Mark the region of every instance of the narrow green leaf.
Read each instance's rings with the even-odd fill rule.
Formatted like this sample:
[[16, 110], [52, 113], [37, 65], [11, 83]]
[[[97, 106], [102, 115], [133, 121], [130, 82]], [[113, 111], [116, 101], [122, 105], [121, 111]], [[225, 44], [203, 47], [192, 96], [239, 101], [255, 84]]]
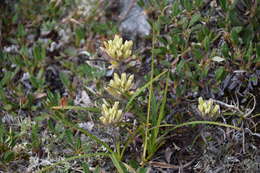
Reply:
[[112, 153], [110, 157], [114, 165], [117, 169], [118, 172], [121, 173], [127, 173], [126, 168], [123, 167], [121, 163], [120, 165], [120, 161], [118, 161], [115, 155], [115, 153]]
[[[157, 124], [155, 125], [159, 126], [161, 123], [164, 117], [164, 113], [166, 112], [164, 112], [167, 99], [168, 86], [169, 80], [168, 81], [169, 77], [169, 72], [166, 79], [166, 85], [164, 91], [162, 102], [161, 107], [160, 105], [160, 109], [159, 116], [157, 120]], [[158, 128], [156, 129], [155, 130], [156, 137], [157, 137], [159, 130]]]
[[[46, 56], [46, 50], [39, 44], [40, 45], [36, 45], [33, 49], [33, 55], [36, 60], [36, 63], [41, 63], [39, 62], [44, 59]], [[35, 64], [37, 65], [39, 64]]]
[[69, 78], [67, 74], [63, 72], [60, 73], [60, 78], [63, 84], [66, 88], [69, 88], [70, 84], [70, 82]]
[[158, 75], [151, 80], [142, 87], [138, 89], [130, 99], [126, 106], [125, 112], [129, 112], [130, 107], [133, 102], [137, 96], [139, 96], [146, 88], [150, 86], [150, 84], [157, 80], [167, 72], [169, 70], [167, 70], [163, 72]]
[[89, 107], [75, 106], [55, 106], [53, 107], [52, 108], [52, 109], [57, 110], [83, 110], [92, 112], [96, 113], [100, 113], [101, 112], [99, 108], [93, 107]]
[[215, 75], [216, 80], [221, 80], [223, 76], [225, 71], [224, 67], [220, 67], [216, 70]]
[[175, 17], [179, 15], [181, 11], [180, 9], [180, 5], [179, 1], [174, 1], [173, 5], [172, 6], [172, 13], [173, 17]]
[[65, 132], [67, 142], [73, 146], [74, 145], [73, 142], [74, 140], [73, 135], [70, 129], [66, 129]]
[[[192, 126], [200, 124], [203, 124], [214, 125], [218, 126], [231, 128], [239, 131], [242, 130], [241, 128], [231, 125], [218, 122], [210, 121], [190, 121], [192, 122], [187, 122], [180, 124], [176, 125], [170, 124], [164, 124], [159, 126], [160, 128], [163, 127], [174, 127], [169, 129], [159, 138], [165, 137], [169, 132], [170, 132], [177, 129], [178, 128], [180, 128], [186, 126]], [[159, 127], [153, 127], [148, 130], [152, 130]]]

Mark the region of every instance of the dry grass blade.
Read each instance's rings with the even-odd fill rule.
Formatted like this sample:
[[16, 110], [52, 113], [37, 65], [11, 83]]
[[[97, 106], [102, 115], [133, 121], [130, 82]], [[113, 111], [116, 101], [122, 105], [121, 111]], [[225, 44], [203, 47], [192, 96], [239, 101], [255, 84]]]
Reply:
[[191, 165], [195, 160], [194, 158], [193, 160], [192, 160], [184, 165], [183, 166], [179, 166], [170, 164], [163, 162], [150, 161], [149, 164], [150, 166], [162, 168], [177, 169], [182, 169]]

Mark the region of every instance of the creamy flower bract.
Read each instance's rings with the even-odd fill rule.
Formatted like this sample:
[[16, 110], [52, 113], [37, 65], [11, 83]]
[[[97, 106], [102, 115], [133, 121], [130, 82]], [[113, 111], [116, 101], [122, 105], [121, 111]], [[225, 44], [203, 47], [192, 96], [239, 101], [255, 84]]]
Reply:
[[133, 85], [134, 75], [130, 75], [128, 78], [126, 73], [122, 73], [120, 77], [117, 73], [114, 73], [114, 78], [111, 80], [110, 81], [109, 86], [106, 88], [105, 88], [109, 93], [110, 94], [115, 97], [120, 97], [124, 95], [126, 95], [128, 96], [133, 94], [134, 92], [132, 90]]
[[198, 100], [199, 103], [198, 108], [202, 115], [202, 116], [206, 116], [213, 117], [218, 114], [220, 109], [219, 105], [214, 104], [212, 99], [207, 100], [203, 100], [203, 99], [201, 96]]
[[111, 63], [111, 67], [110, 65], [109, 68], [118, 68], [119, 64], [124, 60], [130, 57], [132, 53], [132, 49], [133, 43], [132, 41], [125, 41], [123, 44], [123, 39], [117, 35], [115, 35], [114, 40], [105, 41], [103, 50], [110, 56], [109, 62]]
[[115, 102], [113, 106], [111, 107], [104, 99], [104, 103], [102, 105], [102, 111], [101, 109], [102, 116], [100, 117], [100, 121], [105, 125], [109, 125], [117, 123], [121, 121], [122, 119], [122, 110], [119, 109], [119, 102]]

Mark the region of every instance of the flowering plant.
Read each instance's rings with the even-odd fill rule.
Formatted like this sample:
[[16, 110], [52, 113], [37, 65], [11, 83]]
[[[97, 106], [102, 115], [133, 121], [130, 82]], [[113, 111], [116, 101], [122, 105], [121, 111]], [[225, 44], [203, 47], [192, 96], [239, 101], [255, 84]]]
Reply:
[[131, 76], [127, 77], [126, 73], [122, 73], [120, 78], [117, 73], [114, 73], [114, 78], [111, 80], [110, 81], [109, 86], [105, 88], [109, 93], [110, 94], [115, 97], [121, 97], [123, 95], [131, 95], [135, 92], [131, 90], [133, 86], [134, 75], [129, 75]]
[[202, 115], [203, 116], [208, 116], [213, 117], [218, 114], [220, 109], [219, 105], [214, 105], [213, 100], [211, 99], [207, 100], [203, 100], [202, 96], [201, 98], [200, 96], [198, 100], [199, 103], [198, 108]]
[[117, 35], [115, 35], [114, 40], [105, 41], [104, 43], [104, 47], [101, 49], [103, 50], [108, 54], [110, 58], [109, 61], [111, 64], [112, 65], [108, 67], [111, 69], [112, 68], [118, 68], [120, 63], [121, 62], [130, 57], [132, 53], [132, 49], [133, 43], [132, 41], [125, 41], [123, 44], [123, 39]]
[[113, 106], [111, 108], [110, 104], [108, 104], [104, 99], [104, 104], [103, 102], [101, 111], [102, 115], [100, 118], [100, 120], [104, 125], [108, 125], [117, 123], [121, 121], [122, 119], [122, 111], [123, 110], [119, 109], [119, 102], [115, 102]]

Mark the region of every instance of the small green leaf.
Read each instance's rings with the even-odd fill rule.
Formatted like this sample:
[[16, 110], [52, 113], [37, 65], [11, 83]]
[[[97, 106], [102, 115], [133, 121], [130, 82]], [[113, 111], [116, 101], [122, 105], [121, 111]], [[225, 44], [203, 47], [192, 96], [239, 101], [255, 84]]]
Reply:
[[159, 48], [154, 48], [152, 51], [154, 55], [162, 55], [166, 53], [167, 52], [167, 48], [165, 47], [161, 47]]
[[253, 56], [253, 45], [251, 41], [249, 45], [247, 48], [247, 50], [245, 56], [244, 55], [243, 59], [245, 62], [249, 62], [251, 57]]
[[159, 20], [161, 25], [167, 24], [172, 21], [171, 20], [169, 17], [169, 16], [159, 16]]
[[148, 169], [146, 168], [139, 168], [137, 171], [137, 173], [147, 173]]
[[3, 110], [4, 108], [7, 112], [8, 111], [12, 110], [13, 106], [10, 104], [6, 104], [3, 106]]
[[139, 167], [139, 163], [135, 160], [130, 160], [128, 163], [132, 168], [137, 169]]
[[241, 32], [242, 28], [243, 27], [233, 27], [231, 31], [231, 40], [237, 45], [240, 43], [242, 43], [242, 40], [239, 36], [239, 32]]
[[195, 6], [198, 8], [202, 5], [204, 1], [202, 0], [195, 0]]
[[26, 32], [23, 25], [21, 23], [20, 25], [19, 23], [18, 28], [17, 34], [18, 38], [24, 37], [26, 34]]
[[227, 43], [224, 43], [221, 47], [221, 51], [225, 58], [229, 57], [229, 51], [230, 51], [229, 47]]
[[201, 16], [200, 13], [197, 13], [193, 15], [189, 23], [188, 27], [190, 27], [196, 23], [196, 22], [200, 20]]
[[197, 48], [199, 49], [195, 48], [192, 50], [192, 52], [196, 58], [196, 59], [201, 60], [204, 56], [201, 50], [202, 49]]
[[217, 80], [221, 80], [223, 76], [225, 71], [224, 68], [225, 67], [219, 67], [216, 71], [215, 75], [216, 79]]
[[184, 72], [182, 70], [184, 66], [185, 62], [184, 60], [181, 60], [178, 64], [176, 68], [176, 72], [177, 74], [181, 74]]
[[70, 82], [69, 78], [67, 74], [63, 72], [60, 72], [60, 78], [63, 84], [66, 88], [69, 88], [70, 84]]
[[29, 79], [33, 86], [34, 87], [37, 89], [42, 88], [43, 88], [44, 84], [44, 79], [40, 79], [36, 77], [31, 75]]
[[31, 133], [32, 137], [31, 135], [32, 143], [32, 147], [35, 148], [39, 148], [39, 147], [41, 143], [39, 133], [39, 128], [38, 123], [34, 124], [34, 126], [33, 124]]
[[34, 121], [42, 121], [47, 119], [48, 117], [49, 119], [49, 115], [47, 114], [43, 114], [39, 116], [36, 116], [34, 119]]
[[81, 163], [81, 164], [83, 168], [84, 173], [91, 173], [90, 168], [89, 170], [89, 165], [85, 162]]
[[37, 66], [39, 62], [40, 64], [40, 61], [44, 59], [46, 56], [46, 50], [40, 45], [36, 45], [33, 49], [33, 55], [36, 60], [37, 65], [36, 63]]
[[172, 16], [175, 17], [179, 14], [180, 14], [181, 10], [180, 11], [180, 6], [179, 1], [174, 1], [173, 5], [172, 6]]
[[206, 51], [208, 51], [210, 46], [210, 40], [209, 36], [206, 36], [203, 41], [203, 45]]
[[189, 21], [187, 17], [182, 17], [179, 23], [179, 25], [181, 25], [183, 30], [186, 30], [189, 24]]
[[73, 135], [71, 131], [72, 130], [67, 129], [66, 131], [65, 129], [65, 133], [67, 142], [73, 146], [74, 145], [73, 142], [74, 140]]
[[[82, 143], [81, 144], [81, 139], [78, 137], [76, 140], [75, 147], [77, 150], [81, 149]], [[74, 138], [74, 140], [75, 140], [75, 139]]]
[[224, 12], [225, 10], [225, 13], [228, 9], [228, 4], [227, 0], [219, 0], [220, 5]]
[[166, 67], [171, 67], [171, 63], [167, 60], [162, 60], [160, 63]]
[[77, 28], [75, 31], [75, 42], [77, 43], [75, 43], [78, 47], [80, 44], [81, 40], [83, 40], [85, 36], [85, 32], [84, 28]]
[[9, 162], [15, 159], [15, 153], [12, 151], [8, 151], [4, 153], [3, 160], [5, 162]]
[[191, 11], [193, 7], [193, 2], [189, 0], [184, 0], [183, 2], [182, 0], [184, 8], [188, 11]]
[[1, 85], [3, 86], [7, 84], [11, 81], [12, 73], [11, 71], [6, 71], [4, 74], [4, 76], [0, 82]]

